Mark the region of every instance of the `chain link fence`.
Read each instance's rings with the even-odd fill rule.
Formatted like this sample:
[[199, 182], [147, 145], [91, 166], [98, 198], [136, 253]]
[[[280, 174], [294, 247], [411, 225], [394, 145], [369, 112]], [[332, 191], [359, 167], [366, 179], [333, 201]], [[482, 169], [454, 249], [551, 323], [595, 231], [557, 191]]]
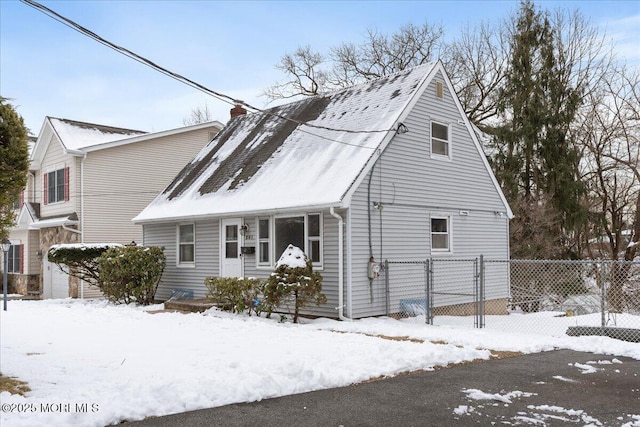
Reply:
[[508, 304], [509, 316], [505, 319], [498, 316], [487, 316], [486, 327], [509, 331], [542, 334], [555, 336], [574, 335], [603, 335], [630, 341], [640, 341], [640, 262], [620, 261], [518, 260], [502, 261], [486, 260], [485, 271], [508, 268], [510, 285]]
[[396, 317], [417, 317], [429, 324], [445, 324], [464, 327], [490, 328], [509, 332], [530, 333], [555, 336], [578, 335], [604, 335], [640, 343], [640, 262], [620, 261], [516, 260], [486, 260], [482, 257], [475, 259], [433, 259], [411, 262], [386, 261], [384, 270], [387, 296], [387, 314]]
[[433, 324], [434, 316], [470, 316], [474, 319], [469, 321], [476, 327], [483, 327], [483, 290], [480, 285], [480, 264], [478, 259], [447, 259], [445, 260], [431, 260], [407, 262], [393, 261], [385, 261], [385, 279], [387, 295], [387, 315], [403, 318], [410, 317], [424, 316], [426, 323]]

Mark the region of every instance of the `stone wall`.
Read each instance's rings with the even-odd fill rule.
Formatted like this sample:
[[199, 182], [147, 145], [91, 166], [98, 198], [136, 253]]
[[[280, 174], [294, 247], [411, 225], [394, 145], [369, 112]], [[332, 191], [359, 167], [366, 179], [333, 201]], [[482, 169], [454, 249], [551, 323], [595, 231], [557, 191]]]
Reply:
[[8, 293], [14, 293], [23, 295], [27, 295], [31, 292], [40, 292], [40, 275], [36, 274], [27, 275], [23, 274], [8, 274], [8, 279], [7, 283], [8, 287]]

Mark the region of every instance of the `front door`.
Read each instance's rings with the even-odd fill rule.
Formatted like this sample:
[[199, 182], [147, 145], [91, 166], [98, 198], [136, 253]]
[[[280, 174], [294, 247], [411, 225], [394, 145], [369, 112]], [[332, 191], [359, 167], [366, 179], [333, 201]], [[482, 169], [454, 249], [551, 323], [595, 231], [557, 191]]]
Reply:
[[243, 277], [241, 251], [242, 237], [240, 233], [241, 221], [240, 217], [232, 219], [225, 219], [221, 220], [221, 260], [220, 277]]

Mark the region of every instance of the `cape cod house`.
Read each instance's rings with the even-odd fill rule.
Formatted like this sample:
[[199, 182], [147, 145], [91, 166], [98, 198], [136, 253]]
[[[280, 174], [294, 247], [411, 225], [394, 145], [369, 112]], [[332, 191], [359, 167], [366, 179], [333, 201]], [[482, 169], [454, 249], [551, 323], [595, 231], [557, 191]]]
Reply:
[[14, 291], [24, 294], [29, 293], [47, 298], [100, 296], [99, 291], [70, 278], [46, 259], [47, 250], [54, 244], [67, 243], [128, 243], [142, 240], [142, 226], [131, 224], [131, 218], [153, 200], [180, 170], [224, 125], [216, 121], [166, 131], [150, 133], [50, 117], [46, 117], [31, 152], [28, 184], [15, 207], [19, 209], [16, 226], [10, 231], [11, 246], [8, 265], [9, 280]]
[[[479, 255], [508, 259], [508, 221], [512, 214], [441, 63], [437, 62], [402, 71], [396, 74], [321, 96], [308, 98], [255, 113], [237, 115], [175, 178], [171, 184], [133, 220], [143, 226], [143, 244], [164, 246], [168, 261], [156, 298], [168, 299], [177, 290], [200, 298], [205, 295], [204, 279], [208, 276], [242, 276], [267, 277], [288, 243], [302, 248], [324, 277], [323, 290], [329, 301], [323, 306], [310, 308], [314, 315], [355, 318], [385, 314], [387, 304], [384, 279], [371, 271], [371, 261], [475, 257]], [[490, 298], [504, 302], [507, 295], [506, 279], [486, 292]], [[243, 109], [237, 106], [231, 114]]]

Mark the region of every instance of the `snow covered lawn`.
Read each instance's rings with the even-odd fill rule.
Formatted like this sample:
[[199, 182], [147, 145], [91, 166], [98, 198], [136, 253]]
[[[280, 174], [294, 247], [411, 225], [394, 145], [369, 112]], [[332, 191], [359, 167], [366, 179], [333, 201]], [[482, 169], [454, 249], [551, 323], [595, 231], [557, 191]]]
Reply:
[[[32, 391], [25, 397], [2, 392], [2, 426], [65, 425], [97, 426], [161, 415], [347, 385], [382, 376], [391, 376], [405, 371], [424, 370], [475, 359], [489, 359], [491, 350], [534, 352], [563, 348], [640, 359], [640, 344], [598, 337], [551, 337], [447, 326], [429, 326], [417, 320], [370, 319], [348, 322], [320, 319], [301, 324], [283, 323], [254, 317], [236, 316], [211, 310], [205, 314], [147, 313], [162, 306], [146, 308], [112, 305], [104, 301], [68, 300], [10, 301], [8, 312], [0, 312], [1, 334], [0, 372], [6, 376], [14, 376], [28, 383]], [[527, 316], [508, 316], [514, 322]]]

